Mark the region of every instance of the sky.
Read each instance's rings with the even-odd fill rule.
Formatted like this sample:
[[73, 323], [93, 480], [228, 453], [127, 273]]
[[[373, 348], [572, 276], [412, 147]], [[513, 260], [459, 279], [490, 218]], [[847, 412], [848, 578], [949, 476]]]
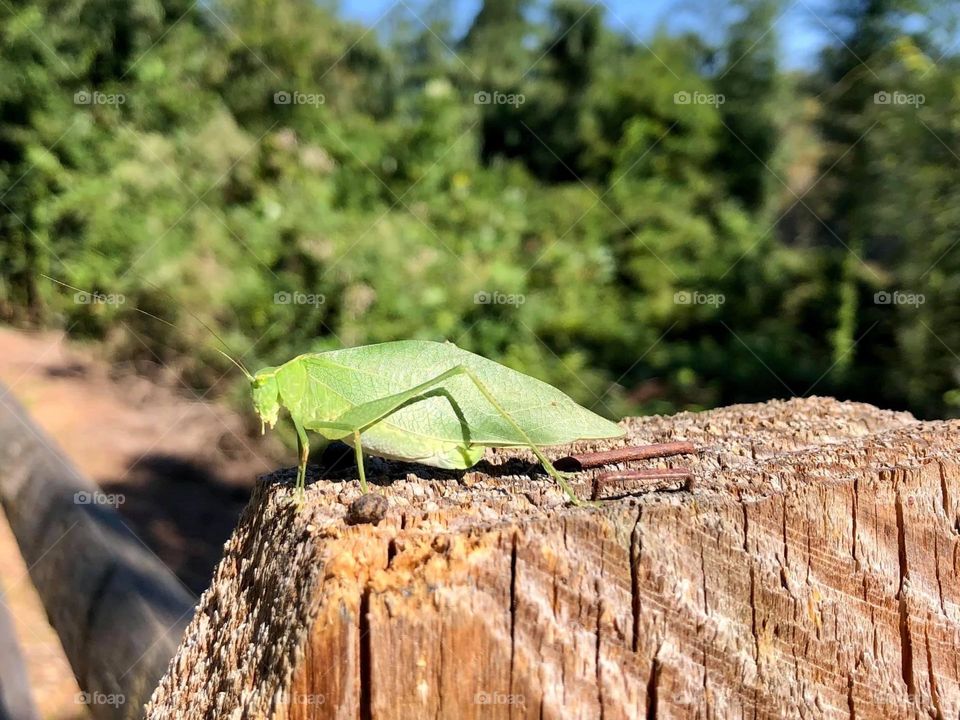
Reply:
[[[711, 3], [694, 0], [598, 0], [598, 4], [605, 6], [607, 21], [610, 26], [640, 40], [646, 40], [661, 26], [675, 32], [693, 28], [707, 31], [720, 24], [715, 11], [711, 13]], [[783, 59], [786, 66], [792, 68], [808, 67], [812, 65], [819, 50], [834, 39], [829, 28], [829, 17], [823, 10], [824, 0], [794, 0], [774, 24], [774, 29], [779, 35], [784, 51]], [[415, 10], [423, 6], [415, 0], [340, 0], [341, 15], [364, 24], [384, 26], [383, 20], [390, 11], [403, 11], [406, 6]], [[481, 0], [453, 0], [458, 33], [465, 31], [481, 5]]]

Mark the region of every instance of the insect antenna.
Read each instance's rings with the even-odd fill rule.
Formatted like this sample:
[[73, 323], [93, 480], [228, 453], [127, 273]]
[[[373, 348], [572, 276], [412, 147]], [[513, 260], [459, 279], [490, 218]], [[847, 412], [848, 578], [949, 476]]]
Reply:
[[[138, 278], [143, 282], [164, 295], [184, 310], [196, 321], [202, 326], [222, 345], [230, 352], [234, 352], [232, 348], [205, 322], [191, 311], [180, 303], [166, 291], [143, 278]], [[213, 348], [226, 358], [241, 371], [248, 380], [253, 381], [253, 376], [241, 362], [219, 348]], [[176, 324], [138, 307], [132, 307], [133, 310], [177, 330]], [[40, 272], [41, 276], [57, 284], [75, 291], [90, 294], [83, 290]]]
[[213, 348], [237, 367], [244, 374], [246, 378], [252, 382], [254, 381], [254, 377], [240, 361], [235, 359], [219, 348]]
[[[140, 280], [165, 296], [180, 307], [197, 322], [209, 332], [230, 354], [218, 348], [214, 348], [244, 373], [247, 379], [252, 381], [254, 379], [252, 375], [242, 363], [239, 359], [240, 355], [223, 340], [207, 323], [194, 313], [187, 307], [180, 303], [167, 291], [151, 282], [145, 278], [139, 277]], [[231, 355], [237, 355], [236, 359]]]

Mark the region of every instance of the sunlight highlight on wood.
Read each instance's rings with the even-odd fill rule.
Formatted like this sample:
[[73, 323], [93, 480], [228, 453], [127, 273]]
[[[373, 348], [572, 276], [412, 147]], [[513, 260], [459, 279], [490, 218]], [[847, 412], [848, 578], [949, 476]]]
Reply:
[[[630, 444], [687, 440], [702, 448], [698, 458], [677, 458], [698, 476], [695, 490], [644, 494], [591, 509], [569, 507], [553, 482], [521, 475], [533, 457], [525, 451], [489, 450], [483, 470], [462, 479], [385, 463], [380, 470], [394, 481], [381, 489], [390, 507], [379, 524], [345, 525], [348, 505], [360, 495], [350, 476], [313, 482], [302, 514], [289, 509], [291, 471], [263, 479], [179, 652], [152, 700], [148, 720], [215, 717], [291, 719], [550, 718], [820, 717], [825, 718], [956, 717], [960, 709], [960, 674], [954, 661], [960, 629], [957, 520], [960, 509], [960, 422], [918, 422], [907, 414], [815, 398], [624, 421]], [[573, 484], [582, 492], [602, 469], [580, 472]], [[575, 453], [608, 448], [601, 440], [566, 450]]]

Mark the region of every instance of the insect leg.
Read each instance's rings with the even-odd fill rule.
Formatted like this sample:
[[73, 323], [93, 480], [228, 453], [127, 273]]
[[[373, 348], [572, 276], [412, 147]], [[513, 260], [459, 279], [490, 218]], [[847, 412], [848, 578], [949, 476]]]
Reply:
[[354, 436], [354, 444], [356, 463], [358, 469], [359, 479], [361, 490], [364, 494], [369, 490], [366, 482], [363, 455], [359, 430], [355, 430], [353, 434]]
[[334, 422], [323, 424], [334, 427], [335, 433], [323, 433], [332, 439], [341, 439], [358, 431], [362, 432], [381, 421], [443, 381], [462, 372], [458, 366], [450, 369], [427, 381], [405, 391], [366, 402], [355, 406], [337, 417]]
[[345, 412], [332, 421], [311, 423], [311, 428], [320, 431], [329, 439], [342, 439], [352, 434], [361, 489], [364, 493], [368, 491], [364, 468], [361, 433], [365, 430], [381, 421], [408, 403], [417, 399], [432, 387], [453, 376], [463, 372], [458, 368], [453, 368], [432, 379], [403, 392], [370, 401], [356, 406]]
[[[361, 489], [365, 494], [368, 490], [365, 474], [360, 433], [362, 428], [358, 426], [335, 421], [319, 421], [311, 423], [311, 430], [322, 431], [324, 438], [328, 441], [332, 439], [341, 439], [351, 434], [354, 436], [354, 446]], [[301, 445], [301, 470], [303, 476], [298, 471], [298, 488], [302, 490], [301, 477], [305, 478], [306, 457], [309, 450], [307, 446], [306, 433], [301, 425], [294, 421], [297, 428], [299, 441]]]
[[303, 505], [306, 469], [309, 453], [309, 442], [305, 430], [302, 425], [296, 418], [292, 418], [297, 433], [299, 457], [296, 488], [297, 500], [298, 504]]
[[509, 424], [540, 461], [547, 473], [557, 481], [572, 503], [579, 505], [585, 504], [575, 494], [567, 482], [565, 474], [558, 471], [527, 434], [495, 397], [466, 365], [458, 365], [417, 386], [406, 391], [358, 405], [339, 416], [334, 424], [352, 429], [343, 433], [341, 437], [351, 433], [358, 433], [376, 424], [433, 387], [456, 375], [467, 375], [484, 397]]
[[455, 369], [467, 375], [484, 397], [523, 439], [529, 448], [539, 460], [549, 475], [554, 478], [564, 491], [572, 503], [576, 505], [581, 505], [585, 504], [573, 491], [566, 479], [567, 475], [556, 469], [551, 462], [541, 451], [522, 428], [472, 371], [468, 366], [459, 366]]
[[[299, 507], [304, 506], [305, 494], [305, 481], [306, 471], [310, 450], [310, 445], [306, 430], [302, 422], [296, 417], [291, 414], [291, 419], [295, 427], [298, 444], [298, 466], [295, 490], [295, 504]], [[337, 424], [330, 423], [336, 429], [342, 429]]]

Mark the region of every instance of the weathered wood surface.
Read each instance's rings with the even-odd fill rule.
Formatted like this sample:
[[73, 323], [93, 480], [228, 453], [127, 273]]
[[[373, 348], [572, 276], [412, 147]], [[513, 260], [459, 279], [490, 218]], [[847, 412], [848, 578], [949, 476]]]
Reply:
[[56, 630], [92, 714], [99, 720], [131, 720], [142, 717], [142, 710], [177, 647], [194, 608], [194, 599], [171, 571], [136, 537], [113, 507], [102, 502], [109, 499], [76, 470], [51, 439], [38, 428], [19, 405], [0, 384], [0, 501], [52, 626]]
[[[398, 478], [379, 488], [391, 505], [382, 523], [347, 526], [342, 517], [358, 493], [356, 483], [325, 479], [309, 486], [306, 507], [299, 515], [289, 507], [291, 472], [265, 478], [259, 485], [181, 647], [148, 707], [148, 718], [565, 718], [956, 718], [960, 712], [960, 530], [960, 422], [917, 422], [908, 415], [825, 399], [807, 399], [627, 421], [629, 443], [692, 440], [702, 449], [698, 457], [660, 461], [661, 466], [691, 465], [698, 482], [691, 489], [609, 500], [598, 509], [568, 507], [547, 477], [532, 471], [525, 454], [491, 450], [487, 466], [462, 478], [375, 461], [369, 474]], [[579, 487], [586, 496], [597, 469], [582, 473]]]

